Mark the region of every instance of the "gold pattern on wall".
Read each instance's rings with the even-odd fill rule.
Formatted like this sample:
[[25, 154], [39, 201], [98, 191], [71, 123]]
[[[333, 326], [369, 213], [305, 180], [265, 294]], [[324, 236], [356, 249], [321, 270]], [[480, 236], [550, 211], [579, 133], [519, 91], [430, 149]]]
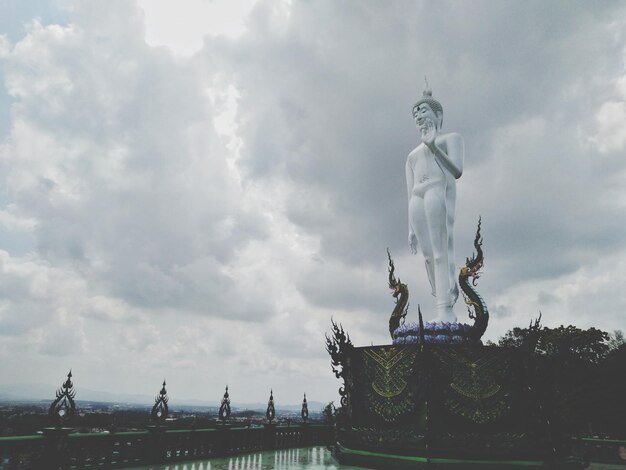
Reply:
[[484, 348], [479, 352], [461, 349], [443, 348], [436, 351], [438, 357], [452, 373], [452, 380], [445, 390], [445, 404], [451, 412], [469, 419], [477, 423], [484, 423], [492, 421], [503, 415], [509, 408], [506, 392], [496, 380], [495, 373], [505, 367], [503, 363], [504, 357], [496, 350]]
[[413, 348], [389, 347], [388, 348], [366, 349], [363, 356], [365, 368], [371, 386], [367, 394], [371, 409], [385, 421], [393, 421], [399, 416], [413, 410], [414, 406], [412, 395], [407, 388], [407, 378], [411, 376], [417, 353]]

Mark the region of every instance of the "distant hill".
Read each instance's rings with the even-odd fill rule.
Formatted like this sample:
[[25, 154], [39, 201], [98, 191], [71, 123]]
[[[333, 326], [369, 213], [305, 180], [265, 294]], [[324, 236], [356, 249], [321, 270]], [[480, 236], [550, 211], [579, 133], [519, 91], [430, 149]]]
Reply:
[[236, 417], [243, 418], [264, 418], [265, 414], [262, 412], [258, 410], [243, 410], [241, 411], [237, 411], [233, 412], [231, 416], [234, 418]]
[[[18, 384], [0, 385], [0, 401], [30, 401], [53, 400], [58, 386], [54, 386], [38, 383], [26, 383], [24, 384]], [[150, 404], [154, 402], [154, 397], [149, 395], [133, 394], [117, 394], [86, 389], [82, 388], [77, 388], [77, 399], [87, 401], [111, 403]]]
[[[16, 384], [0, 385], [0, 402], [13, 402], [52, 401], [57, 387], [39, 383], [26, 383], [24, 384]], [[154, 395], [131, 394], [104, 392], [77, 387], [77, 401], [85, 401], [105, 403], [113, 403], [151, 406], [154, 401]], [[219, 401], [208, 401], [193, 399], [183, 399], [170, 396], [169, 406], [173, 409], [198, 408], [219, 408]], [[234, 401], [230, 403], [233, 411], [251, 410], [265, 412], [267, 403], [238, 403]], [[276, 402], [276, 412], [284, 411], [289, 412], [299, 412], [301, 408], [301, 403], [284, 405]], [[311, 413], [320, 412], [326, 404], [314, 401], [308, 401], [308, 408]]]

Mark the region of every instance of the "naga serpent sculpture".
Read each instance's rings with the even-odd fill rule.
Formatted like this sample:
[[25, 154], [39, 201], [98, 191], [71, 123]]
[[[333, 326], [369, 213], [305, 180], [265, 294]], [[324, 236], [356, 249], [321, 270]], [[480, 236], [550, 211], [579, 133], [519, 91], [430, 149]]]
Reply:
[[389, 319], [389, 331], [392, 338], [394, 337], [393, 333], [399, 327], [401, 322], [404, 323], [404, 320], [408, 312], [408, 303], [409, 293], [407, 285], [401, 282], [399, 278], [397, 280], [394, 275], [395, 267], [390, 254], [389, 249], [387, 249], [389, 264], [388, 273], [389, 271], [389, 280], [388, 284], [396, 303], [396, 305]]
[[406, 285], [395, 279], [393, 263], [389, 254], [389, 286], [396, 301], [396, 305], [389, 320], [389, 328], [394, 344], [407, 344], [418, 343], [422, 341], [436, 343], [454, 343], [479, 342], [487, 327], [489, 316], [487, 305], [475, 289], [477, 280], [480, 276], [480, 270], [484, 264], [484, 257], [482, 249], [481, 218], [479, 217], [477, 230], [474, 241], [476, 252], [472, 257], [466, 259], [466, 265], [461, 268], [458, 280], [466, 302], [470, 319], [474, 320], [473, 325], [455, 322], [451, 323], [443, 322], [428, 322], [422, 326], [416, 323], [400, 324], [406, 315], [408, 304], [408, 289]]
[[476, 254], [472, 254], [472, 258], [466, 258], [466, 264], [460, 271], [458, 280], [465, 299], [470, 319], [474, 319], [474, 324], [468, 335], [472, 340], [477, 341], [482, 337], [487, 327], [489, 316], [487, 305], [475, 289], [476, 283], [480, 276], [480, 270], [484, 264], [484, 258], [482, 248], [482, 237], [480, 233], [481, 227], [481, 218], [479, 215], [478, 226], [474, 241], [474, 246], [476, 250]]

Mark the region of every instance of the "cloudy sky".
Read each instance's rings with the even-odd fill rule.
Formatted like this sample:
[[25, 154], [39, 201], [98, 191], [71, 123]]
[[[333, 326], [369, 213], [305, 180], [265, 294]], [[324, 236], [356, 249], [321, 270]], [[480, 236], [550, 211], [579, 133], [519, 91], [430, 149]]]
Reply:
[[435, 96], [444, 104], [444, 130], [463, 133], [466, 147], [465, 172], [458, 185], [456, 237], [458, 266], [470, 254], [477, 217], [482, 214], [486, 265], [478, 287], [492, 311], [487, 338], [495, 339], [514, 326], [524, 326], [542, 310], [544, 324], [624, 329], [626, 314], [626, 3], [614, 1], [448, 1], [122, 0], [0, 0], [0, 384], [38, 382], [58, 386], [71, 366], [79, 388], [154, 395], [166, 376], [172, 398], [218, 400], [228, 382], [233, 401], [264, 401], [273, 386], [277, 403], [298, 403], [303, 393], [316, 402], [336, 399], [339, 383], [332, 375], [323, 340], [332, 316], [344, 325], [357, 345], [388, 344], [387, 322], [394, 303], [387, 288], [386, 247], [391, 249], [398, 273], [411, 290], [411, 322], [419, 302], [428, 320], [434, 308], [421, 258], [408, 253], [404, 162], [419, 140], [410, 112], [427, 75]]

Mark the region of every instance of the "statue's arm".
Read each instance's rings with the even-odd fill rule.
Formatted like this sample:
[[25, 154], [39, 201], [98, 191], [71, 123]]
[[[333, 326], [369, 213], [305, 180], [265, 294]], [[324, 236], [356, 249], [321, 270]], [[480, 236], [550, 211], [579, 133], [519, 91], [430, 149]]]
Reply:
[[461, 177], [463, 171], [464, 149], [464, 144], [462, 136], [456, 133], [448, 134], [446, 141], [447, 153], [445, 152], [433, 142], [429, 147], [441, 165], [442, 165], [457, 179]]

